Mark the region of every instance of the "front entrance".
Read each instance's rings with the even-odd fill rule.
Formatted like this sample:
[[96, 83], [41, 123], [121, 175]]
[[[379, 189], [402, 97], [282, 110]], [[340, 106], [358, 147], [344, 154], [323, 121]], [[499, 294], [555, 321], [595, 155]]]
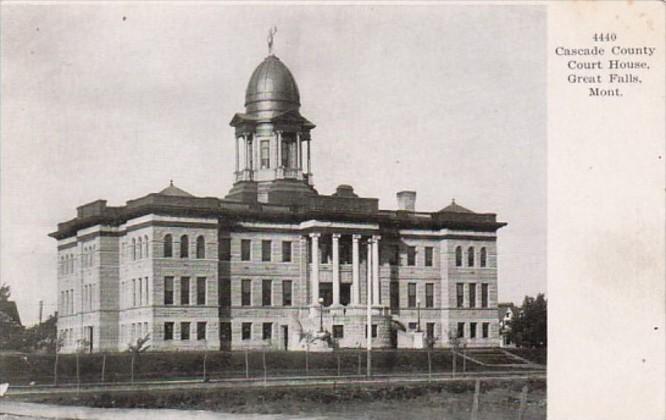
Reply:
[[90, 353], [92, 353], [93, 349], [93, 338], [94, 336], [93, 331], [93, 327], [91, 326], [87, 326], [89, 327], [85, 327], [86, 333], [87, 346], [86, 350]]
[[283, 350], [287, 351], [288, 349], [289, 338], [288, 331], [288, 326], [286, 325], [281, 325], [282, 329], [283, 345]]
[[220, 322], [220, 329], [219, 334], [221, 350], [231, 350], [231, 345], [232, 331], [230, 322]]

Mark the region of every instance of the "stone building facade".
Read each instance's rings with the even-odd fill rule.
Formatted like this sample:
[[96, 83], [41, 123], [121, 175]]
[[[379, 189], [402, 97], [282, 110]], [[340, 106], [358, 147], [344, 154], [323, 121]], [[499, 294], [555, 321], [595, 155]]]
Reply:
[[398, 210], [379, 210], [378, 199], [359, 197], [350, 185], [340, 185], [332, 195], [321, 195], [314, 187], [310, 155], [314, 125], [300, 114], [300, 93], [291, 72], [276, 56], [270, 55], [254, 70], [246, 91], [245, 112], [236, 114], [230, 122], [235, 131], [235, 183], [225, 198], [194, 196], [173, 185], [115, 208], [100, 200], [78, 207], [76, 218], [58, 225], [58, 230], [49, 235], [57, 240], [59, 312], [58, 331], [64, 342], [61, 351], [122, 351], [142, 337], [148, 337], [151, 351], [179, 350], [258, 349], [291, 350], [366, 347], [367, 325], [371, 324], [371, 346], [387, 349], [409, 341], [397, 339], [411, 334], [424, 336], [428, 345], [444, 347], [463, 342], [468, 346], [500, 346], [497, 312], [497, 230], [506, 224], [497, 222], [495, 214], [475, 213], [453, 202], [438, 212], [416, 212], [414, 191], [398, 192]]

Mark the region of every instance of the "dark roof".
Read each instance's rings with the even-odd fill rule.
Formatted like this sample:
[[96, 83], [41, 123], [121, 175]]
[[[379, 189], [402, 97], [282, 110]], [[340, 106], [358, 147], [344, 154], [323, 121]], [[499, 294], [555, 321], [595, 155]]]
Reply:
[[462, 213], [474, 213], [474, 212], [468, 209], [457, 204], [456, 205], [455, 199], [453, 199], [451, 204], [445, 207], [438, 212]]
[[158, 194], [170, 196], [187, 197], [194, 197], [193, 195], [173, 185], [173, 182], [171, 181], [169, 186], [164, 189], [158, 193]]
[[4, 313], [7, 315], [18, 324], [21, 325], [20, 317], [17, 308], [15, 301], [5, 301], [0, 303], [0, 312]]
[[498, 318], [500, 321], [504, 319], [505, 316], [509, 309], [510, 309], [513, 315], [515, 316], [518, 312], [518, 308], [512, 303], [498, 303], [497, 307], [498, 309]]

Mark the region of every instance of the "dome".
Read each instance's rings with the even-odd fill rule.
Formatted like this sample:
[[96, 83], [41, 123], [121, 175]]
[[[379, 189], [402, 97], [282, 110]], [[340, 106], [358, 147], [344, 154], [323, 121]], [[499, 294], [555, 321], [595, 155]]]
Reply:
[[245, 104], [247, 114], [269, 114], [266, 116], [271, 116], [277, 113], [300, 108], [300, 97], [297, 85], [295, 80], [288, 68], [275, 55], [269, 55], [254, 71], [247, 86]]

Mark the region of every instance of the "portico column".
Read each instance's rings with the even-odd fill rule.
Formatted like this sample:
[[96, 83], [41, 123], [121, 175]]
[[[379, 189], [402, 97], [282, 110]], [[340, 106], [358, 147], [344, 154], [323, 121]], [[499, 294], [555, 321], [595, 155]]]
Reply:
[[373, 305], [380, 305], [380, 290], [379, 267], [379, 240], [382, 238], [379, 236], [373, 236], [373, 241], [372, 246], [373, 250], [372, 263], [373, 292]]
[[373, 303], [372, 294], [373, 289], [372, 282], [372, 238], [369, 238], [367, 244], [366, 262], [367, 268], [366, 295], [367, 298], [366, 301], [369, 307]]
[[311, 288], [312, 294], [311, 305], [318, 305], [319, 293], [319, 265], [320, 261], [319, 252], [319, 241], [320, 233], [310, 233], [311, 241], [312, 253], [311, 276]]
[[340, 234], [332, 234], [332, 258], [333, 294], [333, 305], [340, 305], [340, 283], [339, 260], [339, 242]]
[[276, 163], [275, 167], [277, 168], [282, 167], [282, 159], [281, 152], [282, 154], [282, 149], [281, 145], [282, 141], [281, 131], [277, 131], [276, 138], [276, 154], [275, 152], [276, 159]]
[[297, 137], [296, 144], [296, 165], [299, 171], [299, 174], [302, 169], [301, 154], [301, 141], [300, 132], [295, 133]]
[[361, 236], [357, 234], [353, 234], [352, 237], [352, 304], [359, 304], [361, 292], [359, 274], [359, 263], [360, 265], [359, 256], [359, 240]]
[[311, 172], [311, 159], [310, 140], [308, 140], [307, 143], [307, 173], [310, 174]]

